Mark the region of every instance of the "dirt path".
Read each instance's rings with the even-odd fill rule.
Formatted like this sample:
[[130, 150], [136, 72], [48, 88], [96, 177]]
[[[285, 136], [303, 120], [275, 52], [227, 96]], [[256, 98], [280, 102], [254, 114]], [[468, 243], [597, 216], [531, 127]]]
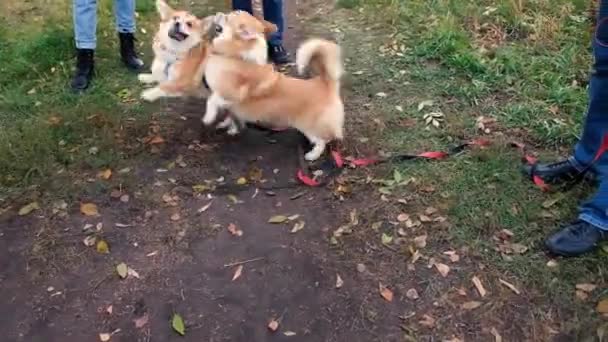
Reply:
[[[255, 185], [235, 186], [223, 193], [194, 194], [191, 186], [224, 178], [224, 183], [233, 184], [240, 177], [261, 172], [264, 186], [291, 183], [298, 163], [297, 148], [299, 136], [290, 132], [271, 135], [252, 130], [234, 139], [206, 132], [201, 137], [199, 120], [201, 103], [172, 109], [187, 118], [173, 129], [160, 128], [168, 144], [144, 164], [135, 165], [122, 177], [116, 172], [114, 188], [96, 189], [90, 185], [66, 210], [46, 211], [24, 218], [13, 216], [4, 219], [6, 228], [0, 241], [1, 282], [2, 286], [0, 329], [5, 332], [4, 341], [95, 341], [100, 333], [114, 333], [112, 341], [352, 341], [395, 340], [399, 329], [394, 324], [381, 329], [369, 326], [362, 308], [369, 295], [365, 287], [354, 285], [371, 275], [367, 272], [358, 273], [352, 262], [337, 255], [329, 246], [327, 232], [346, 220], [348, 211], [328, 190], [296, 187], [270, 192], [256, 189]], [[289, 2], [288, 46], [292, 52], [302, 34], [295, 7]], [[110, 245], [110, 254], [100, 254], [82, 242], [87, 235], [103, 239]], [[186, 335], [182, 338], [171, 329], [170, 320], [174, 312], [185, 319]], [[79, 202], [97, 203], [100, 217], [85, 217], [79, 213]], [[123, 261], [140, 276], [120, 280], [114, 267]], [[278, 225], [266, 223], [272, 215], [300, 215], [293, 222]], [[242, 276], [231, 281], [237, 268], [223, 265], [250, 259], [259, 259], [243, 265]], [[110, 195], [113, 189], [130, 196], [126, 203]], [[149, 322], [141, 328], [136, 328], [133, 319], [149, 316]], [[266, 327], [272, 318], [280, 322], [279, 329], [273, 333]], [[305, 227], [297, 233], [289, 233], [295, 222], [305, 222]], [[234, 236], [226, 228], [232, 224], [242, 231], [242, 236]], [[174, 168], [163, 171], [179, 155], [183, 157]], [[337, 273], [346, 285], [336, 290]], [[378, 309], [374, 315], [386, 316]], [[197, 211], [209, 204], [202, 214]]]

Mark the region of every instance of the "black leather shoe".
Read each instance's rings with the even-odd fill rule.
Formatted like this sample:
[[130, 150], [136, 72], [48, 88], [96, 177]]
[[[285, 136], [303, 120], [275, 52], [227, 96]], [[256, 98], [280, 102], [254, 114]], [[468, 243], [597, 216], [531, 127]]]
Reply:
[[551, 236], [545, 241], [545, 245], [550, 252], [557, 255], [568, 257], [574, 257], [594, 250], [600, 242], [608, 239], [608, 232], [602, 230], [586, 222], [579, 220], [564, 228], [560, 231]]
[[574, 180], [581, 173], [574, 166], [570, 160], [561, 161], [552, 163], [540, 163], [532, 165], [523, 165], [523, 172], [530, 177], [535, 175], [540, 177], [545, 182], [551, 184], [558, 184]]
[[119, 33], [120, 46], [120, 50], [121, 58], [126, 67], [131, 70], [138, 71], [143, 69], [144, 65], [143, 61], [138, 58], [135, 48], [135, 39], [133, 33]]
[[269, 58], [273, 63], [278, 64], [285, 64], [289, 62], [289, 55], [283, 46], [284, 45], [275, 45], [269, 44], [268, 49], [268, 54]]
[[87, 89], [94, 74], [94, 50], [90, 49], [77, 49], [77, 60], [76, 71], [71, 81], [71, 86], [72, 90], [76, 92], [80, 92]]

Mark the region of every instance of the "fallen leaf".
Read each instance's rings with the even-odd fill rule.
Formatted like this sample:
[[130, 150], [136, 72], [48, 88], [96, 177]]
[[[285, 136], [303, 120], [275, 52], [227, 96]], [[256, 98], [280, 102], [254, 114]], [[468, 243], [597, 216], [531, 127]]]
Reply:
[[499, 282], [505, 286], [518, 295], [522, 294], [520, 293], [522, 292], [518, 289], [512, 284], [508, 282], [501, 279], [499, 279]]
[[119, 276], [124, 279], [125, 278], [127, 277], [128, 273], [128, 268], [126, 264], [125, 263], [121, 263], [116, 266], [116, 270]]
[[129, 276], [139, 279], [140, 279], [140, 277], [139, 273], [135, 271], [135, 270], [130, 267], [129, 266], [127, 272], [128, 276]]
[[415, 245], [419, 248], [423, 248], [426, 247], [427, 243], [427, 235], [423, 235], [421, 236], [415, 237], [414, 240]]
[[383, 222], [381, 221], [377, 221], [379, 222], [375, 222], [371, 225], [371, 229], [375, 231], [380, 230], [378, 229], [382, 226]]
[[575, 288], [582, 291], [589, 293], [593, 291], [597, 288], [597, 285], [593, 284], [585, 283], [581, 283], [583, 284], [576, 284]]
[[154, 145], [155, 144], [161, 144], [165, 142], [165, 141], [162, 137], [157, 135], [158, 136], [155, 136], [148, 141], [148, 144]]
[[96, 245], [97, 252], [103, 254], [108, 254], [109, 252], [109, 247], [106, 241], [102, 240], [99, 240]]
[[110, 169], [106, 169], [102, 171], [101, 170], [98, 174], [98, 177], [102, 179], [107, 180], [111, 177], [112, 173], [112, 170]]
[[496, 328], [492, 327], [490, 331], [493, 336], [494, 336], [495, 340], [495, 342], [502, 342], [502, 337], [498, 332]]
[[427, 207], [425, 210], [425, 214], [427, 215], [431, 215], [435, 214], [438, 210], [436, 208], [432, 207]]
[[57, 116], [52, 116], [47, 119], [47, 123], [52, 126], [57, 126], [62, 122], [62, 118]]
[[360, 273], [362, 273], [366, 271], [366, 266], [364, 264], [360, 263], [356, 265], [356, 270]]
[[144, 327], [149, 321], [149, 317], [148, 313], [143, 313], [145, 314], [141, 317], [134, 319], [133, 321], [135, 325], [135, 327], [139, 329], [140, 328]]
[[400, 222], [404, 222], [408, 220], [410, 218], [408, 214], [402, 213], [397, 216], [397, 220]]
[[300, 221], [296, 223], [290, 232], [291, 233], [295, 233], [303, 229], [305, 225], [305, 223], [304, 221]]
[[170, 219], [173, 221], [177, 221], [181, 219], [181, 217], [179, 213], [175, 213], [171, 215]]
[[512, 243], [514, 244], [510, 244], [510, 248], [512, 249], [513, 253], [518, 254], [524, 254], [528, 249], [528, 247], [524, 245], [516, 243]]
[[111, 334], [109, 333], [100, 333], [99, 335], [100, 341], [105, 342], [109, 341], [111, 338]]
[[210, 205], [211, 207], [212, 202], [210, 200], [210, 202], [199, 209], [197, 211], [198, 213], [202, 213], [209, 209]]
[[418, 299], [419, 297], [417, 290], [413, 288], [412, 288], [408, 290], [407, 289], [406, 296], [408, 298], [414, 300]]
[[423, 319], [419, 321], [419, 324], [429, 328], [433, 328], [435, 325], [435, 319], [431, 316], [427, 314], [424, 314], [422, 318]]
[[234, 281], [240, 277], [242, 273], [243, 267], [243, 265], [239, 265], [236, 269], [234, 274], [232, 278], [232, 281]]
[[482, 302], [476, 301], [468, 301], [470, 302], [463, 303], [461, 306], [462, 309], [466, 310], [470, 310], [475, 309], [482, 305]]
[[387, 94], [383, 92], [380, 92], [375, 95], [378, 97], [384, 98], [387, 97]]
[[125, 203], [129, 202], [130, 198], [131, 197], [127, 194], [122, 194], [124, 195], [120, 196], [120, 201], [124, 203]]
[[267, 326], [270, 331], [275, 332], [277, 330], [279, 326], [279, 322], [277, 320], [273, 319], [272, 319], [268, 324]]
[[428, 223], [426, 222], [431, 222], [432, 220], [429, 216], [421, 214], [419, 216], [420, 221], [423, 222]]
[[428, 106], [432, 106], [434, 102], [432, 101], [434, 100], [427, 100], [420, 102], [418, 105], [418, 111], [420, 111], [426, 107]]
[[185, 327], [184, 322], [182, 318], [179, 314], [175, 313], [174, 314], [172, 320], [172, 328], [179, 334], [183, 336], [185, 335]]
[[19, 210], [18, 215], [23, 216], [28, 214], [35, 210], [39, 209], [40, 208], [38, 203], [36, 202], [32, 202], [24, 206]]
[[460, 256], [454, 251], [445, 251], [447, 252], [443, 252], [443, 254], [448, 256], [449, 257], [451, 262], [458, 262], [460, 260]]
[[393, 292], [384, 285], [381, 282], [379, 285], [379, 291], [381, 295], [386, 301], [391, 302], [392, 302], [393, 298]]
[[284, 223], [284, 222], [288, 221], [288, 217], [283, 215], [274, 215], [276, 216], [272, 216], [268, 221], [269, 223], [276, 224]]
[[341, 278], [339, 274], [337, 274], [336, 277], [336, 288], [338, 289], [342, 287], [344, 283], [343, 279]]
[[82, 203], [80, 207], [80, 212], [87, 216], [98, 216], [99, 214], [98, 209], [96, 205], [92, 203]]
[[384, 233], [383, 233], [381, 237], [381, 240], [382, 244], [387, 245], [391, 244], [393, 240], [393, 237], [391, 235]]
[[84, 238], [83, 243], [85, 246], [90, 247], [94, 245], [95, 245], [96, 241], [96, 237], [92, 235], [91, 235]]
[[608, 312], [608, 298], [607, 298], [598, 302], [596, 309], [596, 310], [598, 313], [607, 314]]
[[111, 305], [109, 305], [106, 309], [105, 311], [110, 315], [113, 313], [113, 306]]
[[485, 297], [487, 293], [481, 281], [477, 276], [473, 276], [472, 281], [476, 288], [478, 292], [481, 297]]
[[575, 293], [576, 297], [580, 299], [582, 301], [586, 301], [588, 299], [589, 295], [588, 293], [581, 290], [576, 290]]
[[434, 265], [438, 271], [443, 277], [447, 277], [448, 274], [450, 270], [450, 267], [447, 265], [440, 263], [435, 263]]
[[244, 177], [240, 177], [241, 178], [238, 178], [236, 183], [238, 184], [236, 185], [243, 185], [247, 184], [247, 179]]
[[230, 233], [234, 236], [239, 236], [239, 237], [243, 235], [243, 231], [237, 228], [237, 227], [234, 223], [230, 223], [227, 228]]
[[296, 334], [295, 332], [291, 331], [286, 331], [283, 333], [285, 336], [292, 337], [290, 336], [295, 336]]
[[546, 264], [547, 267], [553, 268], [558, 266], [558, 262], [554, 260], [549, 260]]

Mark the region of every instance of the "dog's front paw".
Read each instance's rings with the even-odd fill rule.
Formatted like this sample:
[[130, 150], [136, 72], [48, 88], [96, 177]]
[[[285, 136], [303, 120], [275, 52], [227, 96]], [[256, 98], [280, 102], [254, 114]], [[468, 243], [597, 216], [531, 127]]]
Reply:
[[201, 120], [204, 125], [208, 126], [212, 124], [215, 120], [214, 120], [213, 116], [205, 114], [202, 118]]
[[158, 87], [154, 87], [143, 91], [141, 95], [141, 98], [146, 101], [151, 102], [152, 102], [163, 96], [164, 96], [164, 92], [159, 88]]
[[317, 160], [320, 156], [321, 154], [314, 150], [311, 151], [305, 154], [305, 160], [309, 161], [313, 161]]
[[150, 84], [156, 82], [156, 80], [153, 74], [149, 73], [142, 73], [138, 75], [138, 80], [142, 83], [146, 84]]

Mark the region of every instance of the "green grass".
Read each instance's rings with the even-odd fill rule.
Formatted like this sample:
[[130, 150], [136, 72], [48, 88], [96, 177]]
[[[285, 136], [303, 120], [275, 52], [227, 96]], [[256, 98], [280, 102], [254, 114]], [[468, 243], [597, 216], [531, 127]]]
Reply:
[[[369, 70], [366, 74], [355, 79], [349, 87], [354, 94], [372, 96], [381, 91], [390, 94], [384, 99], [372, 98], [370, 110], [389, 123], [412, 119], [415, 126], [405, 127], [389, 124], [380, 137], [379, 144], [384, 151], [414, 152], [432, 149], [443, 149], [452, 144], [483, 135], [496, 143], [486, 150], [475, 150], [443, 162], [433, 163], [408, 163], [396, 166], [405, 177], [414, 177], [424, 184], [433, 184], [437, 191], [432, 195], [418, 195], [418, 200], [426, 205], [447, 206], [452, 228], [449, 232], [451, 241], [462, 246], [468, 246], [483, 256], [485, 265], [516, 278], [537, 294], [534, 312], [540, 317], [548, 310], [554, 310], [570, 319], [562, 325], [563, 330], [582, 336], [593, 335], [599, 316], [593, 313], [593, 306], [605, 293], [595, 293], [587, 304], [575, 298], [574, 289], [575, 283], [588, 282], [606, 284], [608, 271], [608, 254], [601, 251], [579, 258], [559, 261], [559, 268], [546, 267], [548, 259], [542, 251], [543, 240], [558, 227], [576, 216], [577, 205], [592, 193], [592, 188], [583, 186], [564, 194], [564, 198], [547, 210], [542, 203], [560, 194], [543, 194], [520, 173], [520, 154], [506, 145], [511, 140], [524, 141], [545, 160], [567, 153], [579, 134], [587, 102], [586, 85], [591, 64], [590, 45], [591, 19], [587, 17], [589, 3], [582, 1], [523, 1], [521, 9], [516, 1], [406, 1], [374, 0], [359, 4], [358, 11], [364, 13], [376, 36], [376, 45], [361, 47], [360, 38], [366, 32], [359, 28], [345, 33], [344, 42], [352, 70]], [[524, 254], [505, 261], [494, 249], [493, 235], [502, 229], [509, 229], [515, 234], [514, 240], [531, 248]], [[478, 116], [495, 118], [501, 135], [486, 135], [475, 126]], [[426, 127], [422, 115], [432, 111], [442, 111], [446, 120], [440, 128]], [[418, 110], [418, 102], [433, 100], [433, 106]], [[405, 51], [390, 49], [391, 45], [405, 47]], [[500, 32], [498, 40], [488, 32]], [[380, 52], [371, 56], [365, 49]], [[395, 106], [403, 107], [403, 111], [396, 111]], [[407, 190], [402, 196], [412, 195]]]

